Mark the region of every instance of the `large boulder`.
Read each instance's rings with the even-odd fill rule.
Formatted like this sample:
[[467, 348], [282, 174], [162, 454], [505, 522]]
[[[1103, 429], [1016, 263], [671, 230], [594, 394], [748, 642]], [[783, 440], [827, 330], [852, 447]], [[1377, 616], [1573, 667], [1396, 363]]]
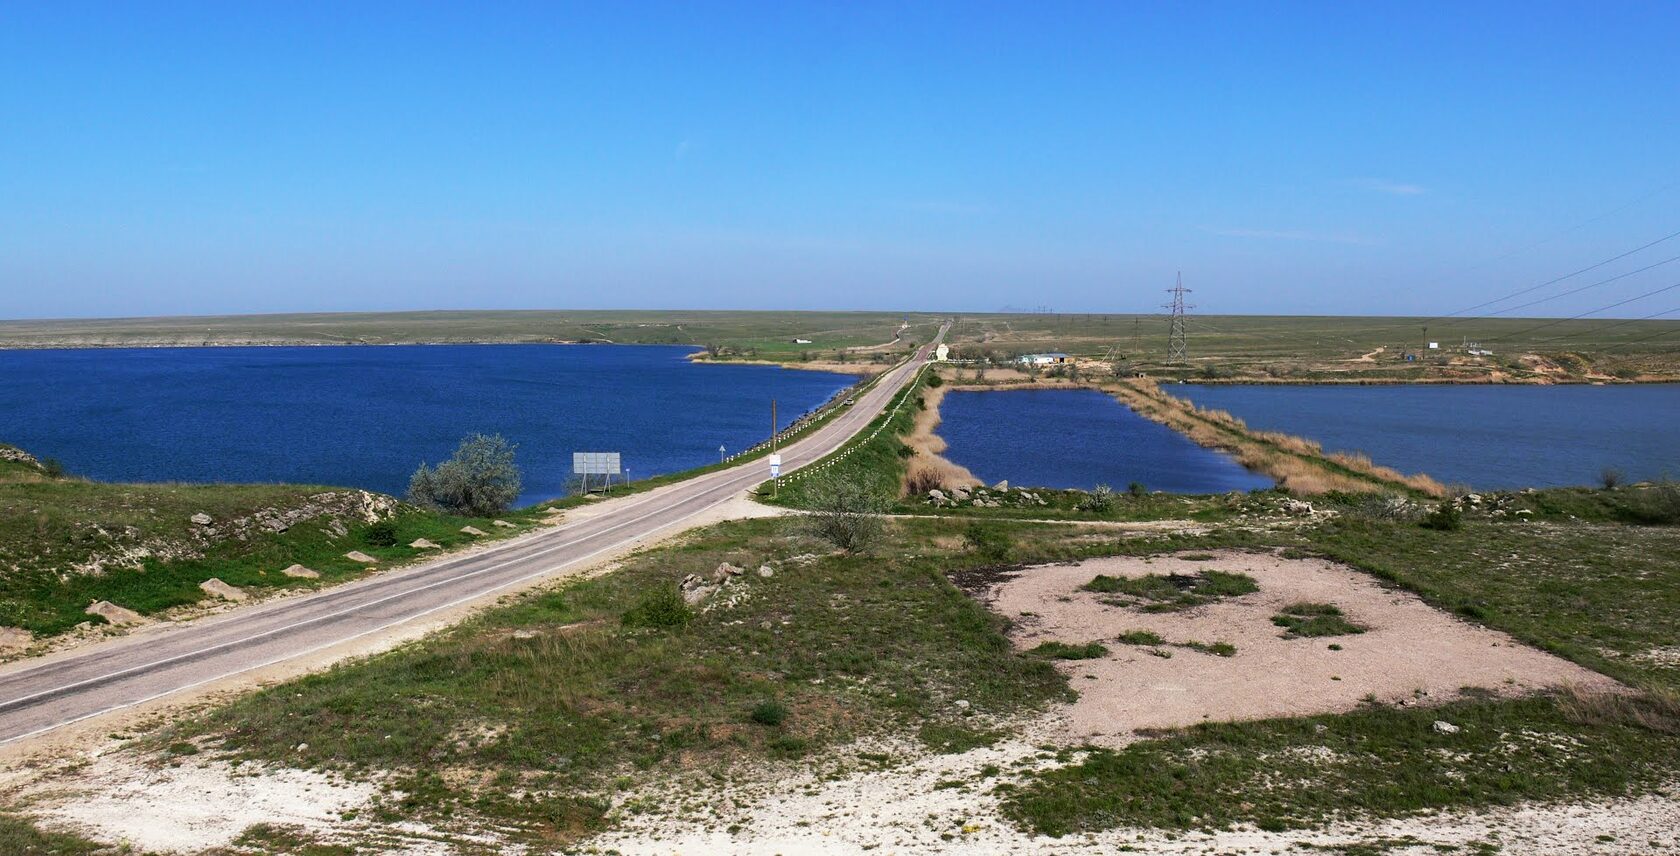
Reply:
[[280, 571], [284, 575], [291, 578], [299, 578], [312, 579], [319, 578], [319, 573], [300, 564], [294, 564]]
[[201, 512], [193, 514], [189, 519], [192, 524], [199, 526], [208, 526], [214, 521], [208, 514]]
[[247, 600], [249, 596], [246, 592], [217, 578], [211, 578], [200, 583], [199, 587], [208, 594], [229, 601], [239, 602]]
[[140, 623], [143, 619], [138, 613], [106, 601], [95, 601], [84, 612], [89, 615], [100, 617], [111, 625], [120, 626]]
[[360, 551], [351, 551], [345, 554], [345, 557], [353, 561], [364, 564], [374, 564], [378, 562], [378, 559]]

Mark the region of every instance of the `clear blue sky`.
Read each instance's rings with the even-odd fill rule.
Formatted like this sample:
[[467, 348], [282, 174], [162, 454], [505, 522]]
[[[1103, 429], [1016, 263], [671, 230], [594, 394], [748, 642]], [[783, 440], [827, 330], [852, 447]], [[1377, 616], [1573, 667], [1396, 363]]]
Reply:
[[[1652, 3], [726, 3], [53, 3], [0, 3], [0, 318], [446, 308], [846, 308], [984, 310], [1045, 305], [1064, 311], [1151, 311], [1180, 268], [1204, 312], [1437, 314], [1542, 281], [1680, 229], [1680, 3]], [[1572, 314], [1680, 280], [1679, 261], [1521, 314]], [[1597, 272], [1608, 275], [1680, 254], [1678, 239]], [[1612, 312], [1639, 316], [1680, 304], [1680, 289]]]

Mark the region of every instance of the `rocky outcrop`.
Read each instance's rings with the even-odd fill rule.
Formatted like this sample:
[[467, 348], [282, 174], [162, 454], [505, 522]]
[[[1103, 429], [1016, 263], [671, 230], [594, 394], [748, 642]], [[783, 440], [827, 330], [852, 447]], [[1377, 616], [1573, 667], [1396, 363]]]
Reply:
[[243, 590], [229, 584], [217, 578], [211, 578], [200, 583], [199, 587], [208, 594], [228, 601], [239, 602], [247, 600], [250, 596]]
[[279, 572], [290, 578], [315, 579], [320, 577], [319, 573], [300, 564], [294, 564]]
[[410, 542], [409, 546], [414, 549], [440, 549], [440, 545], [425, 538], [421, 538]]
[[459, 531], [465, 534], [476, 537], [482, 537], [488, 534], [484, 531], [473, 526], [467, 525], [469, 526], [463, 526]]
[[113, 626], [120, 626], [136, 624], [144, 621], [138, 613], [106, 601], [95, 601], [84, 612], [89, 615], [101, 618]]
[[345, 554], [345, 557], [356, 562], [366, 564], [374, 564], [378, 562], [378, 559], [360, 551], [351, 551]]

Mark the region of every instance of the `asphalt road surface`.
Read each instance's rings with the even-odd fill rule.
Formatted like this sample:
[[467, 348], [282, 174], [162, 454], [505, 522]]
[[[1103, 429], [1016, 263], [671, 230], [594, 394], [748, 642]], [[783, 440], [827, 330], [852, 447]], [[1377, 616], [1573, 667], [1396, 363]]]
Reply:
[[[282, 599], [99, 646], [84, 653], [60, 657], [0, 674], [0, 745], [25, 740], [57, 728], [162, 699], [184, 691], [325, 650], [491, 596], [510, 587], [577, 568], [639, 540], [685, 528], [699, 515], [768, 479], [768, 462], [761, 458], [645, 493], [614, 500], [594, 516], [510, 541], [471, 555], [448, 558], [302, 596]], [[891, 371], [834, 420], [781, 450], [784, 474], [823, 458], [866, 427], [924, 362], [932, 342], [911, 360]]]

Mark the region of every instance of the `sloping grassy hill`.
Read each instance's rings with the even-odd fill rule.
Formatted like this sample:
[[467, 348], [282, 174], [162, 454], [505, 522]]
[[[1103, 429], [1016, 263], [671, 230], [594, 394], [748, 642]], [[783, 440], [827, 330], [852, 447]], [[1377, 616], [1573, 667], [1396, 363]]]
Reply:
[[[440, 551], [411, 549], [407, 544], [422, 537], [446, 547], [475, 539], [458, 531], [469, 523], [496, 536], [525, 529], [534, 512], [513, 513], [506, 517], [517, 528], [494, 527], [488, 522], [427, 513], [389, 497], [358, 490], [305, 485], [113, 484], [66, 477], [14, 447], [0, 445], [0, 626], [28, 630], [38, 638], [64, 632], [83, 622], [104, 622], [83, 612], [91, 602], [104, 600], [145, 615], [207, 599], [198, 584], [213, 577], [256, 594], [270, 589], [318, 587], [360, 576], [368, 567], [344, 556], [353, 549], [376, 557], [381, 567]], [[318, 578], [293, 578], [280, 573], [295, 562], [320, 574]], [[194, 523], [197, 514], [210, 522]]]

